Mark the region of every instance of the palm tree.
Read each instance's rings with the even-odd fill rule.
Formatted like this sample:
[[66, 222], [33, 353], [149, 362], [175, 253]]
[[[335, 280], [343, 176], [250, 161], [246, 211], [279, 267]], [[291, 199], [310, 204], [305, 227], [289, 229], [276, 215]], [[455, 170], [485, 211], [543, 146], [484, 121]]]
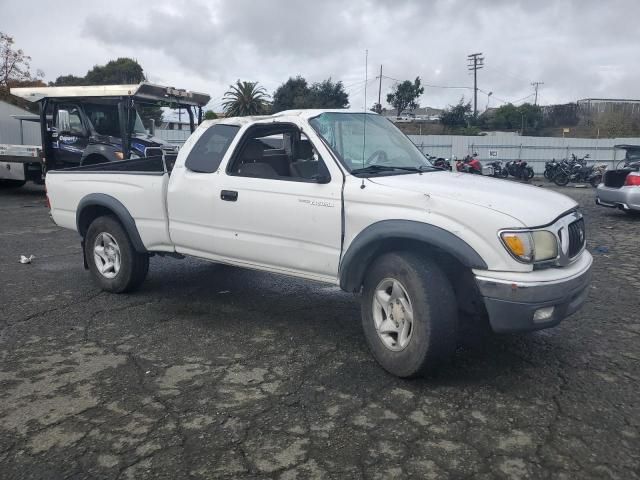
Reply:
[[227, 117], [240, 116], [258, 115], [267, 113], [269, 108], [268, 95], [265, 89], [256, 82], [249, 82], [237, 80], [236, 85], [230, 85], [230, 89], [224, 94], [222, 106]]

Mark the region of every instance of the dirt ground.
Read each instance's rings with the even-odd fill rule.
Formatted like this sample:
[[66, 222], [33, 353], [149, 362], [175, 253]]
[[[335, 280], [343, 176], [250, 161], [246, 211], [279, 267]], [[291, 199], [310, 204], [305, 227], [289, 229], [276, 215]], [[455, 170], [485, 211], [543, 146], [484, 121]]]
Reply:
[[[393, 378], [378, 367], [366, 348], [359, 321], [359, 299], [330, 286], [191, 260], [152, 258], [149, 276], [139, 293], [117, 296], [98, 291], [83, 268], [78, 234], [55, 227], [48, 217], [42, 187], [28, 186], [21, 189], [0, 191], [0, 468], [2, 479], [229, 478], [335, 479], [384, 478], [640, 478], [640, 219], [593, 205], [593, 189], [563, 189], [581, 203], [588, 227], [588, 246], [595, 258], [590, 298], [582, 310], [553, 329], [525, 335], [491, 336], [459, 350], [453, 362], [430, 378], [409, 381]], [[31, 265], [18, 264], [20, 254], [36, 255]]]

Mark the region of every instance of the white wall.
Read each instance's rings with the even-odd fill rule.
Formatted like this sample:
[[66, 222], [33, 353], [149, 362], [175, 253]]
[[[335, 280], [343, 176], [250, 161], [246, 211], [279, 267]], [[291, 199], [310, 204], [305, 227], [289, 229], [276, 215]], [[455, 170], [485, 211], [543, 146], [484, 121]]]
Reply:
[[[0, 144], [21, 144], [20, 127], [20, 121], [12, 117], [12, 115], [32, 115], [32, 113], [0, 100]], [[23, 121], [23, 133], [24, 139], [22, 144], [29, 145], [41, 145], [40, 132], [40, 127], [38, 122], [31, 122]]]
[[[640, 138], [592, 139], [518, 136], [507, 135], [469, 136], [437, 135], [410, 135], [411, 140], [426, 154], [448, 158], [454, 155], [460, 158], [472, 153], [477, 152], [481, 161], [486, 162], [496, 160], [507, 161], [519, 159], [526, 160], [534, 169], [537, 174], [542, 174], [545, 162], [554, 158], [558, 160], [569, 157], [573, 153], [580, 157], [590, 154], [589, 163], [607, 163], [610, 169], [624, 157], [624, 150], [613, 149], [613, 145], [624, 144], [640, 145]], [[496, 152], [497, 156], [492, 156], [489, 152]]]

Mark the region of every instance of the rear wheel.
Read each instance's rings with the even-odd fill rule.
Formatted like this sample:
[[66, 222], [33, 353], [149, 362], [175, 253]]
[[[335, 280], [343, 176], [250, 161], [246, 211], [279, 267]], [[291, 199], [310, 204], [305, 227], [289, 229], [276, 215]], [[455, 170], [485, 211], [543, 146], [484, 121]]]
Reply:
[[88, 228], [85, 238], [85, 258], [90, 270], [101, 289], [115, 293], [121, 293], [135, 290], [144, 280], [148, 272], [149, 258], [147, 254], [137, 252], [122, 225], [112, 216], [102, 216], [95, 219]]
[[457, 327], [457, 310], [454, 292], [447, 278], [438, 265], [429, 259], [410, 253], [390, 253], [379, 257], [369, 269], [365, 277], [362, 301], [362, 319], [365, 336], [373, 356], [384, 369], [399, 377], [411, 377], [423, 374], [451, 356], [455, 350]]
[[566, 174], [562, 172], [558, 172], [553, 178], [554, 183], [555, 183], [559, 186], [566, 186], [569, 182], [569, 178]]
[[534, 177], [534, 171], [532, 167], [526, 167], [524, 174], [525, 179], [528, 180]]

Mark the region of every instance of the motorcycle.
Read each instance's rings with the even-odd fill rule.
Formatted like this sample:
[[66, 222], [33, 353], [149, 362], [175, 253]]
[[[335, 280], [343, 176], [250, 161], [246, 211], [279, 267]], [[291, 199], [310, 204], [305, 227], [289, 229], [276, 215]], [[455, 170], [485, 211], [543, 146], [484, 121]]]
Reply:
[[506, 169], [509, 175], [524, 180], [528, 180], [534, 177], [534, 173], [533, 168], [526, 163], [528, 162], [521, 160], [514, 160], [506, 163]]
[[448, 159], [441, 157], [437, 157], [427, 154], [425, 154], [426, 157], [434, 166], [435, 167], [443, 170], [447, 170], [451, 171], [452, 169], [451, 163], [450, 163], [449, 159]]
[[463, 159], [456, 162], [456, 170], [459, 172], [478, 174], [482, 175], [482, 165], [477, 158], [477, 153], [472, 156], [468, 155]]
[[488, 163], [489, 164], [487, 165], [493, 168], [493, 172], [492, 176], [499, 178], [507, 178], [508, 176], [508, 172], [506, 168], [502, 166], [502, 162], [500, 161], [495, 161]]
[[557, 162], [555, 158], [554, 158], [550, 161], [545, 162], [545, 170], [543, 175], [547, 180], [551, 181], [557, 172], [560, 162]]
[[588, 183], [595, 188], [602, 180], [605, 171], [607, 167], [606, 164], [594, 165], [586, 166], [578, 160], [585, 160], [583, 159], [578, 159], [573, 164], [570, 161], [561, 163], [556, 174], [553, 178], [554, 183], [559, 186], [566, 186], [569, 182], [576, 183]]

